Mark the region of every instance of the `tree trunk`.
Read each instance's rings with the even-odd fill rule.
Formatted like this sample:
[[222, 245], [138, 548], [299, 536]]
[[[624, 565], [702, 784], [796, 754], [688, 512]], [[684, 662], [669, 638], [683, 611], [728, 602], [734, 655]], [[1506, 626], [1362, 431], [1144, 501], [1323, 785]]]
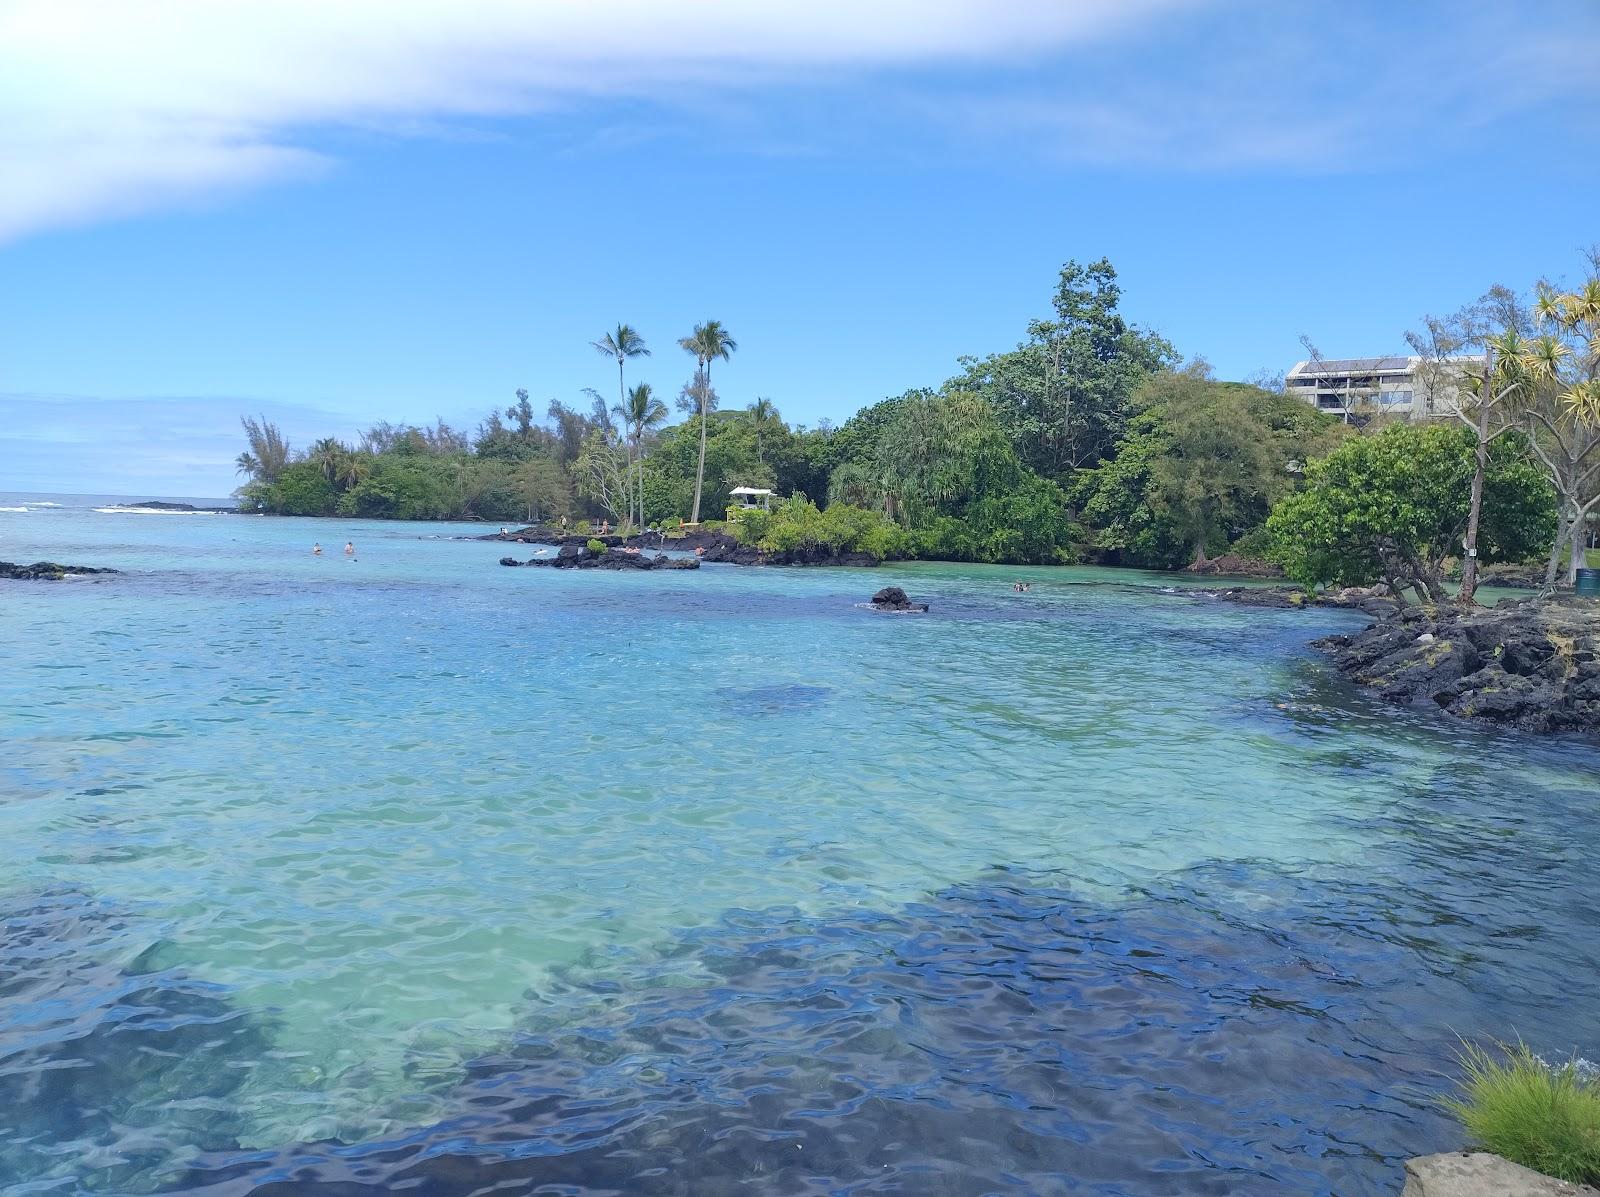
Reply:
[[1586, 523], [1586, 513], [1573, 521], [1570, 536], [1570, 554], [1567, 575], [1567, 584], [1576, 587], [1577, 570], [1585, 565], [1586, 559], [1584, 548], [1584, 535]]
[[[623, 413], [622, 419], [626, 420], [627, 402], [624, 374], [624, 357], [620, 350], [617, 357], [619, 373], [619, 412]], [[632, 524], [633, 516], [633, 497], [631, 485], [624, 485], [627, 493], [628, 521]], [[632, 463], [630, 455], [629, 462], [630, 472]]]
[[1485, 359], [1485, 374], [1477, 421], [1475, 426], [1477, 438], [1467, 529], [1465, 534], [1462, 580], [1458, 601], [1462, 605], [1474, 605], [1479, 573], [1477, 551], [1477, 544], [1488, 456], [1488, 426], [1491, 389], [1492, 351]]
[[1566, 551], [1571, 531], [1572, 522], [1568, 507], [1563, 502], [1558, 509], [1558, 527], [1556, 536], [1547, 559], [1544, 580], [1545, 585], [1555, 584], [1562, 557]]
[[691, 519], [691, 523], [699, 524], [706, 448], [707, 418], [707, 403], [710, 388], [709, 361], [704, 366], [706, 375], [705, 390], [700, 399], [700, 426], [699, 453], [696, 482]]

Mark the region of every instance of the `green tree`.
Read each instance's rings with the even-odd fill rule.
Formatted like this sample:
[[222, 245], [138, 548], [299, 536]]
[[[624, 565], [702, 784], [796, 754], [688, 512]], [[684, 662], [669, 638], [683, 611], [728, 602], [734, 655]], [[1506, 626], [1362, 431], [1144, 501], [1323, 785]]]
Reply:
[[1129, 325], [1118, 311], [1122, 294], [1112, 263], [1103, 259], [1085, 266], [1071, 260], [1063, 266], [1052, 301], [1055, 319], [1030, 322], [1028, 339], [1011, 352], [961, 360], [965, 372], [948, 383], [946, 388], [970, 391], [990, 401], [1023, 463], [1039, 474], [1064, 483], [1080, 468], [1092, 467], [1111, 457], [1136, 409], [1134, 394], [1145, 376], [1175, 363], [1173, 347], [1158, 335]]
[[535, 523], [541, 519], [551, 519], [567, 514], [568, 487], [566, 477], [553, 460], [542, 454], [516, 464], [512, 478], [515, 493], [529, 523]]
[[[629, 406], [629, 398], [624, 379], [624, 364], [627, 359], [636, 356], [650, 356], [651, 352], [638, 332], [626, 323], [619, 323], [614, 330], [607, 332], [602, 338], [590, 343], [596, 351], [615, 360], [619, 374], [619, 397], [617, 405], [613, 408], [619, 419], [627, 423], [626, 412]], [[633, 504], [632, 493], [630, 489], [629, 506], [629, 520], [633, 519]]]
[[778, 412], [771, 399], [759, 396], [749, 407], [751, 423], [755, 433], [756, 450], [758, 461], [764, 464], [765, 460], [762, 450], [762, 435], [764, 431], [782, 422]]
[[641, 383], [629, 390], [622, 405], [617, 410], [617, 416], [622, 422], [631, 445], [633, 466], [637, 471], [636, 485], [630, 491], [630, 508], [636, 496], [638, 521], [642, 526], [644, 519], [644, 491], [643, 440], [646, 433], [660, 426], [668, 416], [667, 407], [656, 397], [648, 383]]
[[700, 455], [691, 518], [692, 523], [699, 522], [704, 473], [706, 439], [710, 397], [714, 394], [711, 384], [711, 364], [715, 359], [729, 360], [739, 346], [719, 321], [710, 320], [696, 326], [690, 335], [679, 340], [680, 346], [694, 357], [697, 363], [697, 377], [703, 373], [704, 383], [698, 389], [698, 405], [700, 420]]
[[237, 471], [251, 482], [269, 484], [275, 483], [291, 459], [290, 445], [278, 428], [263, 416], [259, 419], [240, 417], [250, 448], [236, 458]]
[[1526, 408], [1534, 451], [1551, 476], [1560, 498], [1560, 527], [1547, 564], [1546, 581], [1554, 581], [1564, 549], [1568, 553], [1567, 580], [1571, 585], [1583, 561], [1584, 537], [1590, 514], [1600, 506], [1600, 247], [1590, 253], [1592, 274], [1582, 285], [1567, 293], [1544, 284], [1534, 307], [1540, 333], [1525, 346], [1520, 365], [1530, 395]]
[[[1444, 560], [1458, 549], [1468, 519], [1477, 440], [1472, 428], [1441, 425], [1393, 425], [1374, 435], [1353, 438], [1307, 469], [1306, 488], [1281, 500], [1268, 521], [1276, 556], [1291, 578], [1303, 584], [1365, 585], [1383, 579], [1399, 598], [1411, 586], [1432, 602], [1449, 599], [1443, 578]], [[1552, 487], [1528, 458], [1526, 441], [1510, 435], [1493, 444], [1486, 476], [1480, 548], [1483, 561], [1520, 560], [1541, 550], [1555, 530], [1555, 502]]]

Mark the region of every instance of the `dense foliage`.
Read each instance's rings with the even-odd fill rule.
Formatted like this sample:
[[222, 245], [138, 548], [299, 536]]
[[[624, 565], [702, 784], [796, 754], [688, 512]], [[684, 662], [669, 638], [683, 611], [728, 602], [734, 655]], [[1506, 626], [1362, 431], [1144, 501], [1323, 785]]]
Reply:
[[1332, 448], [1349, 430], [1297, 399], [1244, 384], [1215, 382], [1201, 364], [1180, 372], [1168, 372], [1148, 378], [1134, 399], [1138, 410], [1111, 460], [1099, 468], [1080, 472], [1074, 491], [1095, 552], [1103, 561], [1143, 568], [1173, 569], [1228, 548], [1264, 523], [1273, 503], [1293, 489], [1305, 461]]
[[[667, 409], [646, 384], [627, 387], [627, 362], [650, 352], [637, 330], [621, 323], [592, 346], [616, 366], [617, 401], [609, 407], [594, 390], [587, 411], [553, 402], [540, 422], [525, 391], [467, 436], [448, 427], [376, 425], [353, 447], [325, 439], [298, 455], [266, 421], [245, 420], [250, 449], [239, 457], [246, 506], [286, 514], [509, 520], [572, 516], [634, 527], [720, 518], [734, 487], [771, 488], [781, 499], [777, 511], [744, 518], [742, 537], [777, 551], [800, 548], [978, 562], [1045, 563], [1082, 561], [1171, 570], [1225, 551], [1279, 559], [1306, 584], [1392, 579], [1437, 595], [1443, 557], [1457, 550], [1463, 518], [1461, 436], [1453, 429], [1354, 430], [1282, 391], [1213, 379], [1203, 361], [1180, 368], [1171, 344], [1123, 319], [1115, 270], [1103, 261], [1063, 266], [1047, 318], [1029, 322], [1024, 340], [1007, 352], [960, 360], [961, 372], [937, 388], [916, 389], [863, 408], [841, 426], [790, 426], [769, 398], [725, 407], [712, 384], [712, 369], [738, 348], [721, 322], [705, 321], [678, 342], [694, 366], [677, 402], [684, 421], [666, 427]], [[1530, 442], [1511, 436], [1498, 443], [1486, 502], [1484, 560], [1519, 556], [1549, 546], [1548, 501], [1527, 458]]]
[[[1373, 435], [1351, 439], [1325, 458], [1308, 466], [1305, 488], [1280, 502], [1268, 522], [1276, 556], [1290, 577], [1304, 584], [1368, 585], [1383, 579], [1398, 595], [1411, 586], [1436, 602], [1449, 597], [1444, 585], [1444, 559], [1458, 553], [1467, 522], [1476, 440], [1472, 429], [1453, 425], [1392, 425]], [[1481, 561], [1520, 560], [1542, 552], [1556, 533], [1555, 494], [1546, 477], [1528, 458], [1525, 440], [1509, 434], [1493, 444], [1486, 476], [1479, 552]]]
[[909, 545], [906, 535], [900, 528], [877, 513], [844, 503], [835, 503], [822, 510], [802, 495], [795, 495], [769, 512], [759, 510], [740, 512], [731, 525], [741, 541], [771, 552], [788, 552], [798, 550], [819, 550], [828, 555], [863, 553], [880, 560], [907, 556]]

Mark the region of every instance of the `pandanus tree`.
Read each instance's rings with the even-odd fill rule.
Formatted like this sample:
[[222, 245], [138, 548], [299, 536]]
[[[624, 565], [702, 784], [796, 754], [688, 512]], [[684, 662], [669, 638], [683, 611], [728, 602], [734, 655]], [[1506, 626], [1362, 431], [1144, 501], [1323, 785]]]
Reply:
[[644, 520], [643, 465], [642, 441], [645, 433], [659, 426], [667, 418], [667, 408], [654, 394], [648, 383], [640, 383], [627, 391], [624, 402], [612, 410], [625, 428], [630, 450], [630, 469], [637, 468], [636, 483], [629, 495], [630, 519], [637, 513], [637, 524], [642, 526]]
[[696, 326], [690, 335], [680, 339], [679, 346], [696, 358], [697, 374], [704, 374], [704, 385], [699, 388], [700, 400], [697, 405], [700, 419], [698, 465], [691, 517], [691, 523], [699, 523], [705, 464], [709, 397], [711, 393], [710, 367], [714, 359], [729, 360], [739, 346], [719, 321], [710, 320]]
[[1564, 550], [1568, 554], [1567, 577], [1571, 583], [1582, 563], [1585, 532], [1590, 515], [1600, 506], [1600, 255], [1596, 256], [1597, 275], [1568, 294], [1542, 287], [1533, 312], [1542, 332], [1526, 343], [1519, 362], [1533, 400], [1527, 405], [1531, 446], [1555, 482], [1559, 500], [1560, 530], [1547, 562], [1546, 582], [1555, 580]]

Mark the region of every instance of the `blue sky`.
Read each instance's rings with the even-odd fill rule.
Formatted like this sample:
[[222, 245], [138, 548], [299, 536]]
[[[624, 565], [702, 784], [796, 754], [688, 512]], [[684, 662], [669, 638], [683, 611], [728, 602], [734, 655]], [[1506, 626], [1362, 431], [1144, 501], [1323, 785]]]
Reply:
[[1580, 248], [1600, 239], [1600, 6], [1590, 3], [1277, 3], [1273, 0], [1062, 0], [778, 3], [368, 2], [145, 0], [0, 0], [0, 343], [0, 489], [223, 495], [232, 488], [240, 412], [266, 413], [298, 444], [386, 419], [472, 424], [523, 386], [542, 404], [614, 387], [614, 372], [587, 344], [620, 319], [638, 326], [656, 351], [631, 373], [673, 396], [691, 368], [675, 340], [708, 316], [728, 324], [741, 350], [715, 377], [725, 406], [771, 396], [787, 419], [812, 424], [953, 373], [957, 356], [1010, 348], [1042, 313], [1061, 262], [1109, 256], [1122, 277], [1126, 315], [1235, 378], [1292, 365], [1306, 333], [1331, 357], [1398, 350], [1424, 314], [1452, 310], [1497, 281], [1518, 287], [1578, 269]]

